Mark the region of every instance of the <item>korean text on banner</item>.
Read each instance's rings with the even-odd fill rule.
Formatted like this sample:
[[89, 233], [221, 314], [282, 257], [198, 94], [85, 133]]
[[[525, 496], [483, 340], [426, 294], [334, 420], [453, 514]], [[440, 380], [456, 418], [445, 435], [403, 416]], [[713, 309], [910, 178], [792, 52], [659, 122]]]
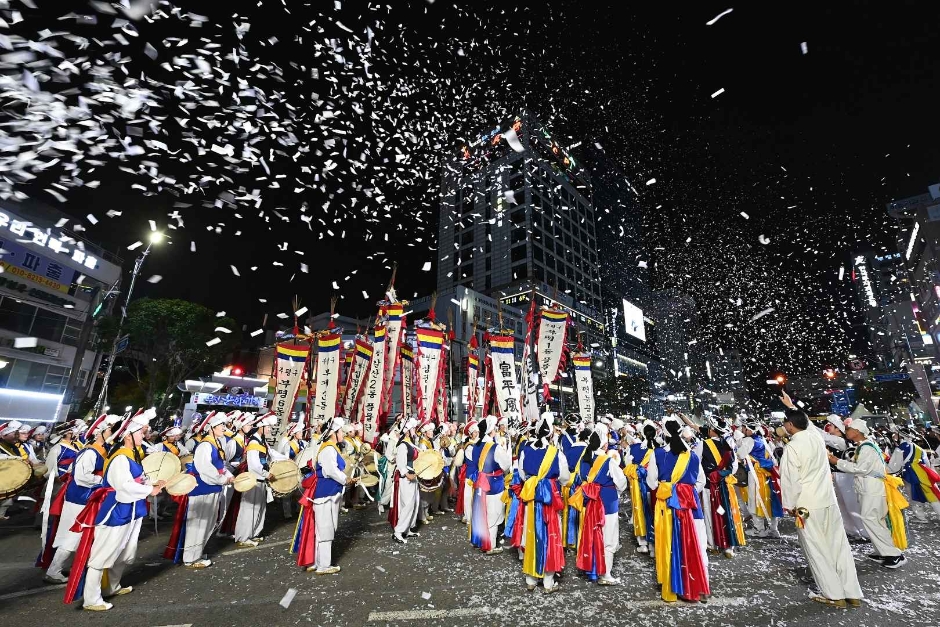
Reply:
[[416, 329], [417, 345], [417, 419], [422, 423], [430, 421], [434, 407], [436, 388], [439, 381], [438, 373], [443, 341], [443, 332], [432, 328], [420, 327]]
[[347, 385], [343, 406], [343, 416], [352, 422], [357, 405], [370, 363], [373, 351], [372, 345], [368, 341], [357, 339], [355, 343], [355, 352]]
[[306, 364], [310, 351], [309, 345], [289, 344], [278, 344], [276, 351], [276, 377], [273, 406], [272, 410], [278, 417], [279, 431], [283, 433], [290, 418], [299, 387], [303, 379]]
[[361, 403], [361, 413], [364, 424], [364, 442], [368, 442], [374, 446], [377, 440], [379, 427], [379, 414], [381, 410], [385, 360], [386, 356], [385, 346], [386, 336], [385, 326], [379, 326], [375, 328], [372, 359], [368, 373]]
[[391, 408], [392, 396], [392, 389], [395, 379], [395, 371], [399, 361], [399, 347], [404, 330], [403, 306], [399, 303], [394, 303], [387, 306], [387, 313], [388, 317], [386, 327], [387, 343], [387, 354], [384, 377], [384, 408], [382, 414], [387, 415]]
[[593, 386], [591, 367], [592, 358], [588, 353], [574, 356], [573, 361], [575, 373], [575, 381], [580, 414], [583, 419], [593, 423], [595, 411], [594, 405]]
[[405, 418], [412, 417], [414, 413], [413, 406], [414, 364], [414, 357], [413, 350], [408, 344], [402, 344], [400, 351], [401, 353], [401, 370], [402, 392], [402, 412]]
[[339, 359], [341, 339], [338, 334], [323, 334], [318, 339], [317, 365], [315, 383], [315, 393], [312, 416], [316, 420], [327, 422], [333, 419], [336, 414], [337, 387], [340, 367]]
[[568, 316], [566, 312], [549, 309], [543, 309], [540, 313], [540, 320], [537, 343], [537, 355], [539, 370], [543, 383], [547, 385], [555, 381], [557, 377], [564, 346]]

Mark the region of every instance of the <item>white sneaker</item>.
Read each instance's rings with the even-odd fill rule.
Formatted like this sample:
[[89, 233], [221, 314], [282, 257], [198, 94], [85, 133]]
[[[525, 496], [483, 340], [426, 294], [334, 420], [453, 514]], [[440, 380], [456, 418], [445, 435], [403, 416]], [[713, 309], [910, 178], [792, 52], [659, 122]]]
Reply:
[[598, 585], [607, 586], [613, 586], [621, 584], [621, 579], [607, 575], [600, 577], [597, 581]]
[[649, 554], [650, 550], [648, 545], [644, 546], [638, 546], [636, 550], [637, 553], [644, 554]]
[[43, 579], [44, 582], [54, 584], [60, 584], [68, 582], [68, 578], [60, 573], [46, 573]]
[[766, 533], [765, 537], [772, 539], [779, 539], [782, 537], [781, 536], [778, 530], [768, 530]]
[[235, 543], [238, 548], [246, 548], [257, 547], [259, 543], [257, 541], [249, 539], [250, 540], [241, 541]]

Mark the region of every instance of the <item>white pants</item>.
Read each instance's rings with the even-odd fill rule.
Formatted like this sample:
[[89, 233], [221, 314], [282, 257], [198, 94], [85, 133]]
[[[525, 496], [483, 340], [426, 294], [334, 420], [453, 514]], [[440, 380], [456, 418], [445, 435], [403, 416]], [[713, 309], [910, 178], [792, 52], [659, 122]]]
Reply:
[[810, 510], [803, 529], [797, 529], [798, 538], [803, 549], [817, 585], [824, 596], [832, 600], [851, 599], [859, 599], [863, 597], [858, 581], [855, 565], [838, 506], [832, 505], [825, 508]]
[[707, 552], [707, 537], [705, 523], [704, 519], [694, 519], [694, 526], [699, 546], [701, 560], [706, 577], [706, 584], [708, 583], [709, 575], [708, 576], [709, 562]]
[[221, 523], [229, 509], [235, 491], [232, 485], [226, 485], [221, 492], [219, 518], [218, 523]]
[[[554, 578], [555, 572], [546, 571], [542, 580], [543, 581], [543, 585], [546, 589], [550, 589], [554, 587]], [[527, 585], [537, 585], [539, 580], [539, 579], [526, 574], [525, 576]], [[524, 555], [521, 549], [519, 553], [520, 559], [524, 559]], [[557, 514], [559, 521], [559, 529], [561, 522], [561, 513]], [[605, 538], [605, 551], [606, 549], [606, 536]], [[523, 533], [523, 538], [525, 537], [525, 533]], [[605, 523], [606, 525], [606, 518]]]
[[132, 563], [135, 558], [142, 519], [136, 519], [125, 525], [115, 527], [102, 525], [96, 526], [94, 542], [91, 549], [84, 588], [83, 605], [88, 606], [100, 605], [104, 603], [101, 585], [103, 570], [108, 569], [110, 587], [107, 593], [112, 593], [120, 589], [120, 580], [126, 565]]
[[859, 497], [855, 490], [854, 483], [854, 475], [842, 472], [833, 472], [834, 488], [847, 535], [869, 539], [866, 528], [862, 520]]
[[885, 490], [883, 488], [869, 493], [859, 493], [858, 498], [861, 514], [861, 521], [878, 555], [892, 557], [902, 554], [894, 545], [891, 533], [887, 526], [886, 519], [888, 512]]
[[767, 528], [774, 532], [778, 531], [779, 518], [774, 518], [770, 512], [763, 512], [763, 505], [759, 505], [760, 501], [758, 487], [758, 483], [763, 480], [751, 471], [748, 478], [748, 507], [752, 515], [752, 523], [757, 531], [763, 531]]
[[266, 484], [260, 483], [242, 494], [234, 532], [234, 538], [236, 542], [243, 542], [260, 536], [264, 526], [267, 501], [267, 489]]
[[332, 563], [332, 545], [338, 525], [338, 519], [342, 497], [342, 493], [333, 496], [314, 500], [313, 508], [315, 517], [315, 563], [317, 570], [321, 571], [331, 567]]
[[603, 534], [606, 570], [604, 573], [597, 573], [604, 578], [610, 579], [614, 563], [614, 555], [618, 548], [619, 540], [619, 516], [615, 513], [605, 515]]
[[5, 517], [7, 512], [9, 508], [13, 505], [14, 501], [12, 498], [11, 498], [0, 501], [0, 518]]
[[[476, 498], [485, 498], [488, 532], [491, 548], [497, 548], [497, 534], [499, 525], [502, 524], [505, 518], [505, 506], [501, 499], [502, 493], [495, 495], [483, 495], [485, 496], [476, 495]], [[470, 519], [472, 525], [472, 513]]]
[[219, 516], [219, 505], [221, 498], [221, 492], [189, 497], [185, 523], [185, 544], [183, 550], [183, 562], [189, 564], [201, 560], [204, 553], [205, 546], [215, 529]]
[[49, 576], [58, 578], [63, 576], [63, 570], [70, 557], [72, 557], [75, 551], [72, 549], [68, 549], [60, 547], [56, 549], [49, 566], [46, 571], [46, 575]]
[[418, 516], [418, 512], [420, 504], [420, 495], [417, 480], [409, 480], [405, 476], [401, 476], [399, 480], [398, 501], [398, 520], [394, 530], [396, 534], [403, 535], [415, 526]]
[[929, 519], [931, 511], [939, 515], [940, 515], [940, 502], [935, 502], [921, 503], [908, 499], [910, 503], [910, 508], [915, 517], [922, 522]]
[[471, 516], [471, 507], [473, 495], [473, 486], [465, 480], [462, 488], [464, 492], [463, 497], [464, 510], [463, 519], [465, 521], [469, 521]]
[[710, 491], [707, 485], [699, 494], [700, 502], [702, 506], [703, 516], [706, 532], [707, 547], [716, 548], [712, 518], [710, 495]]

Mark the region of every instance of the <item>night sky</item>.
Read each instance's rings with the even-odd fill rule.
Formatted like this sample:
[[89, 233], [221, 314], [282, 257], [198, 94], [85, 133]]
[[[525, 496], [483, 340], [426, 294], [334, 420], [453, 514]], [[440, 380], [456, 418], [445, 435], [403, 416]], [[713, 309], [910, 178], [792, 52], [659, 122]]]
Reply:
[[[463, 141], [526, 106], [568, 144], [597, 145], [624, 170], [642, 206], [652, 287], [677, 287], [695, 297], [701, 311], [700, 347], [738, 347], [751, 358], [751, 374], [781, 368], [794, 373], [843, 364], [847, 354], [861, 349], [851, 325], [857, 317], [849, 285], [838, 283], [839, 269], [855, 246], [891, 246], [894, 231], [883, 209], [887, 200], [919, 194], [940, 178], [934, 128], [938, 103], [936, 9], [922, 2], [859, 3], [831, 8], [808, 2], [769, 2], [739, 7], [725, 3], [538, 3], [414, 1], [389, 4], [300, 2], [254, 3], [176, 3], [206, 19], [137, 20], [120, 53], [127, 76], [149, 81], [159, 105], [101, 124], [111, 138], [155, 139], [168, 146], [137, 155], [106, 156], [79, 177], [52, 167], [31, 184], [13, 188], [64, 210], [85, 225], [84, 235], [132, 259], [125, 247], [147, 234], [150, 219], [171, 235], [172, 244], [154, 251], [142, 273], [163, 280], [139, 285], [138, 296], [190, 298], [236, 318], [250, 330], [260, 327], [263, 315], [289, 311], [295, 293], [312, 312], [326, 310], [333, 292], [341, 294], [339, 313], [361, 316], [372, 312], [396, 260], [400, 297], [432, 291], [436, 271], [422, 272], [425, 262], [434, 262], [441, 165]], [[95, 25], [54, 18], [69, 12], [64, 1], [60, 13], [22, 8], [25, 20], [11, 29], [32, 40], [44, 28], [106, 39], [115, 18], [76, 1], [75, 12], [98, 17]], [[267, 108], [298, 140], [285, 149], [282, 131], [269, 125], [248, 139], [239, 135], [251, 97], [233, 98], [236, 76], [267, 91]], [[176, 55], [211, 53], [209, 42], [224, 56], [240, 43], [262, 69], [222, 58], [210, 73], [194, 77], [172, 60]], [[237, 161], [244, 144], [285, 153], [263, 165]], [[51, 176], [67, 178], [64, 204], [45, 191]], [[173, 88], [191, 78], [202, 92], [174, 96]], [[224, 141], [237, 146], [231, 161], [209, 149]], [[189, 116], [185, 128], [168, 119], [154, 131], [145, 120]], [[93, 59], [104, 55], [94, 43], [82, 53]], [[627, 216], [601, 216], [615, 229]], [[160, 44], [173, 36], [190, 40], [182, 46]], [[234, 24], [251, 24], [239, 41]], [[97, 189], [73, 182], [100, 179]], [[154, 171], [174, 179], [155, 184]], [[206, 115], [210, 94], [220, 102]], [[144, 164], [147, 176], [126, 172]], [[368, 51], [354, 53], [354, 36]], [[200, 138], [207, 153], [195, 154]]]

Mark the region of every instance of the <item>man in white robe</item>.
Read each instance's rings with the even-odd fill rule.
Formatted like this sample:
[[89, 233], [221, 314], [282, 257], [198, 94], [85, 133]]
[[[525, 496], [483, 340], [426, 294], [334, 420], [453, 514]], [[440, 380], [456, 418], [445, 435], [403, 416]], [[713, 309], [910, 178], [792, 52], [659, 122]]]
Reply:
[[[255, 547], [261, 541], [270, 489], [265, 481], [259, 481], [257, 485], [242, 494], [234, 533], [237, 548]], [[275, 414], [269, 413], [259, 419], [254, 425], [257, 430], [246, 444], [245, 457], [248, 469], [260, 479], [266, 480], [274, 478], [267, 467], [272, 462], [287, 458], [266, 445], [267, 440], [271, 435], [272, 428], [277, 425], [278, 419]]]
[[343, 437], [344, 419], [338, 417], [333, 419], [328, 427], [329, 433], [325, 441], [330, 444], [320, 446], [314, 466], [319, 475], [316, 493], [313, 500], [313, 507], [315, 515], [315, 531], [316, 561], [315, 565], [308, 567], [307, 571], [315, 571], [317, 575], [334, 574], [340, 572], [341, 568], [332, 564], [332, 546], [335, 536], [342, 499], [344, 486], [353, 485], [357, 480], [346, 476], [345, 472], [339, 468], [337, 443]]
[[406, 538], [421, 535], [412, 529], [416, 526], [420, 505], [420, 495], [417, 478], [413, 465], [418, 453], [418, 449], [414, 443], [417, 438], [416, 428], [419, 422], [413, 418], [408, 418], [404, 426], [404, 436], [397, 446], [396, 457], [396, 467], [399, 474], [398, 485], [397, 522], [394, 528], [394, 541], [405, 544]]
[[209, 431], [206, 437], [196, 446], [193, 463], [197, 477], [197, 486], [188, 497], [185, 525], [185, 544], [183, 548], [182, 561], [187, 568], [202, 569], [211, 565], [211, 561], [204, 554], [205, 547], [216, 527], [220, 517], [220, 505], [223, 487], [235, 481], [233, 475], [225, 466], [225, 454], [221, 440], [226, 429], [227, 419], [226, 414], [218, 413], [207, 419], [203, 429]]
[[886, 467], [882, 453], [875, 443], [868, 439], [871, 430], [863, 419], [854, 419], [846, 430], [846, 436], [857, 445], [854, 461], [839, 459], [830, 453], [828, 458], [841, 472], [854, 476], [855, 487], [858, 497], [862, 522], [876, 552], [868, 556], [888, 568], [893, 569], [900, 567], [907, 560], [894, 544], [891, 531], [887, 526], [886, 519], [888, 512], [886, 489], [884, 482]]
[[859, 584], [854, 562], [833, 487], [828, 458], [820, 431], [810, 424], [805, 414], [794, 407], [785, 393], [783, 402], [789, 407], [783, 424], [790, 438], [781, 460], [781, 488], [783, 508], [798, 517], [797, 534], [818, 588], [810, 590], [810, 598], [819, 602], [844, 608], [847, 604], [859, 606], [863, 597]]

